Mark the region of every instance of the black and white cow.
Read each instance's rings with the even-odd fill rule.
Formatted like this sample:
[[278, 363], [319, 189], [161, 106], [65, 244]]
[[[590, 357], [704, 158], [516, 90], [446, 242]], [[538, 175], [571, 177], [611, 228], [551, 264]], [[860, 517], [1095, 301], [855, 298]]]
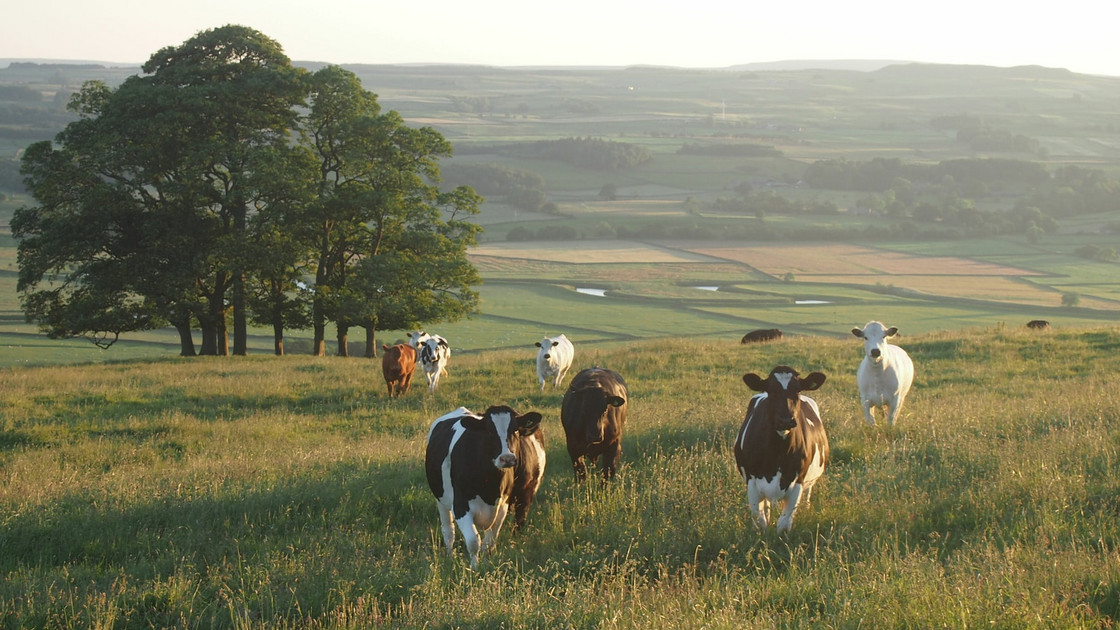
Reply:
[[562, 399], [561, 420], [565, 431], [568, 451], [573, 463], [576, 479], [582, 481], [587, 477], [585, 458], [594, 464], [602, 454], [602, 474], [605, 481], [615, 475], [622, 450], [621, 440], [627, 416], [628, 388], [620, 374], [606, 368], [592, 367], [580, 371], [572, 380]]
[[446, 339], [438, 335], [429, 335], [419, 343], [418, 352], [419, 362], [425, 373], [429, 386], [429, 391], [435, 391], [439, 384], [441, 377], [447, 375], [447, 366], [451, 354], [451, 350]]
[[[426, 479], [435, 497], [440, 516], [443, 538], [449, 553], [453, 554], [456, 523], [463, 534], [472, 568], [477, 567], [480, 556], [493, 546], [511, 505], [515, 512], [515, 525], [522, 526], [542, 480], [546, 461], [543, 432], [540, 428], [541, 415], [536, 412], [520, 414], [508, 406], [491, 406], [481, 416], [461, 407], [434, 420], [428, 433], [425, 462]], [[479, 530], [486, 532], [480, 544]]]
[[753, 373], [744, 374], [743, 380], [750, 389], [760, 392], [751, 398], [746, 416], [734, 445], [734, 453], [738, 471], [746, 483], [750, 508], [754, 520], [764, 530], [769, 524], [771, 502], [785, 501], [785, 505], [776, 525], [779, 532], [789, 531], [792, 527], [795, 512], [801, 503], [809, 504], [813, 486], [823, 473], [829, 459], [829, 444], [816, 402], [801, 393], [818, 389], [825, 381], [825, 375], [815, 371], [802, 379], [796, 370], [780, 364], [765, 379]]

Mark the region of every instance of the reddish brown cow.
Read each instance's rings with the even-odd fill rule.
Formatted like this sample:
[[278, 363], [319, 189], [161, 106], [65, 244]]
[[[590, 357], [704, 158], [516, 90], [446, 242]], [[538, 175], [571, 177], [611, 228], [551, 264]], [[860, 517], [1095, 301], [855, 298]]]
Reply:
[[398, 344], [393, 346], [383, 345], [382, 365], [384, 378], [386, 382], [389, 397], [399, 396], [408, 393], [412, 376], [416, 368], [417, 358], [416, 350], [408, 344]]

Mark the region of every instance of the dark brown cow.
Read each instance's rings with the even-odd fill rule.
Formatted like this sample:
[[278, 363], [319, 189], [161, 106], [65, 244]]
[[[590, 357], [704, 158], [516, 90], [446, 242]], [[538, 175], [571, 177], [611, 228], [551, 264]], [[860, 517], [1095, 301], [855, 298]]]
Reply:
[[561, 413], [561, 420], [566, 433], [567, 445], [577, 480], [586, 480], [585, 458], [593, 464], [603, 455], [602, 472], [604, 480], [611, 479], [616, 473], [622, 449], [621, 440], [627, 415], [628, 390], [625, 382], [619, 374], [609, 369], [593, 367], [582, 370], [572, 380], [563, 398]]
[[1028, 328], [1038, 330], [1045, 330], [1050, 328], [1050, 322], [1046, 320], [1030, 320], [1026, 325]]
[[398, 344], [393, 346], [383, 345], [382, 365], [384, 378], [386, 382], [389, 397], [399, 396], [408, 393], [412, 376], [416, 368], [417, 356], [416, 350], [408, 344]]
[[738, 471], [746, 483], [751, 513], [757, 524], [764, 529], [768, 526], [771, 502], [784, 501], [785, 505], [777, 524], [778, 532], [790, 531], [799, 503], [809, 504], [813, 486], [822, 474], [829, 460], [829, 444], [817, 405], [812, 399], [802, 395], [804, 391], [816, 390], [825, 382], [825, 375], [816, 371], [803, 378], [792, 368], [781, 365], [774, 368], [765, 379], [753, 373], [744, 374], [743, 380], [749, 388], [760, 393], [751, 398], [746, 416], [734, 445], [734, 454]]
[[777, 329], [758, 329], [747, 333], [741, 340], [742, 344], [772, 341], [781, 339], [783, 335], [781, 330]]

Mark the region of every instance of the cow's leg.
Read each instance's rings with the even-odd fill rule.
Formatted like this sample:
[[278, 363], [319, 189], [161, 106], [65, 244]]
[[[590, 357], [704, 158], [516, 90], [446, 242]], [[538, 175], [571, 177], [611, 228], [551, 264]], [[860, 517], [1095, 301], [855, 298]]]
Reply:
[[456, 520], [465, 542], [472, 569], [477, 568], [481, 550], [479, 536], [474, 521], [474, 515], [469, 511], [464, 516]]
[[791, 485], [786, 494], [784, 509], [778, 520], [777, 529], [779, 533], [787, 532], [791, 530], [793, 524], [794, 514], [797, 509], [802, 493], [802, 486], [796, 483]]
[[748, 502], [754, 521], [759, 528], [764, 530], [768, 527], [769, 521], [769, 500], [763, 496], [756, 483], [752, 483], [748, 482]]
[[871, 399], [862, 399], [862, 408], [866, 423], [871, 426], [875, 426], [875, 420], [872, 414], [872, 410], [873, 402]]
[[896, 396], [887, 404], [887, 422], [889, 426], [894, 426], [897, 417], [899, 412], [899, 406], [900, 408], [898, 397]]
[[621, 453], [621, 443], [617, 443], [603, 453], [603, 468], [602, 472], [604, 481], [612, 479], [615, 475], [617, 471], [617, 466]]
[[408, 390], [409, 390], [412, 373], [402, 376], [398, 389], [400, 394], [407, 394]]
[[442, 535], [449, 554], [453, 555], [454, 551], [455, 528], [455, 524], [452, 518], [451, 511], [445, 509], [437, 503], [441, 524]]
[[576, 479], [581, 482], [586, 480], [587, 472], [583, 454], [579, 452], [569, 445], [568, 451], [571, 458]]
[[486, 531], [481, 547], [480, 553], [485, 554], [494, 546], [508, 512], [509, 508], [508, 502], [502, 501], [497, 507], [495, 517], [492, 524]]

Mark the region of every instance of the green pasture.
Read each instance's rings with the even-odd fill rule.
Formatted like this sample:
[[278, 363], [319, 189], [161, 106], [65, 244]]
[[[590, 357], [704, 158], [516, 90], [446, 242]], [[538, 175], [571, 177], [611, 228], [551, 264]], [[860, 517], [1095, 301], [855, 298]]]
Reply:
[[[310, 356], [130, 360], [94, 366], [0, 367], [0, 628], [312, 628], [429, 627], [698, 628], [907, 627], [1100, 628], [1120, 622], [1120, 481], [1120, 390], [1112, 377], [1120, 368], [1120, 335], [1115, 328], [1068, 327], [1042, 333], [1000, 326], [903, 336], [901, 342], [918, 366], [915, 386], [896, 427], [864, 426], [856, 393], [857, 341], [798, 335], [773, 343], [745, 346], [709, 338], [640, 340], [610, 345], [576, 343], [578, 366], [597, 364], [617, 369], [630, 384], [629, 411], [620, 475], [610, 484], [574, 482], [559, 422], [560, 390], [538, 390], [527, 348], [452, 356], [451, 375], [434, 394], [418, 387], [400, 400], [384, 396], [377, 363]], [[436, 510], [423, 476], [424, 439], [431, 419], [462, 404], [478, 411], [495, 402], [542, 413], [548, 460], [545, 478], [523, 532], [506, 526], [477, 572], [469, 570], [460, 539], [451, 555], [442, 547]], [[745, 486], [734, 469], [731, 445], [751, 394], [740, 377], [782, 363], [828, 375], [816, 398], [830, 437], [832, 462], [788, 535], [759, 531], [748, 517]]]

